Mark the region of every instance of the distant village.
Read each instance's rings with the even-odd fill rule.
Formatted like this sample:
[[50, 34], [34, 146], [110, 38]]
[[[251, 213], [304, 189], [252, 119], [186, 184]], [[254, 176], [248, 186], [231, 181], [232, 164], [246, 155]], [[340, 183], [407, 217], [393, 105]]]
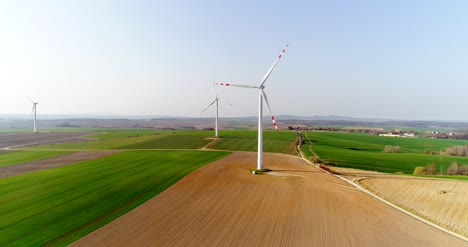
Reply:
[[415, 138], [419, 137], [423, 138], [440, 139], [459, 139], [468, 140], [468, 133], [441, 132], [437, 131], [426, 131], [420, 133], [415, 131], [404, 131], [400, 129], [386, 130], [383, 128], [361, 128], [345, 127], [341, 128], [333, 127], [317, 127], [295, 126], [288, 126], [288, 130], [305, 131], [336, 131], [345, 132], [360, 133], [380, 136], [385, 137], [410, 138]]

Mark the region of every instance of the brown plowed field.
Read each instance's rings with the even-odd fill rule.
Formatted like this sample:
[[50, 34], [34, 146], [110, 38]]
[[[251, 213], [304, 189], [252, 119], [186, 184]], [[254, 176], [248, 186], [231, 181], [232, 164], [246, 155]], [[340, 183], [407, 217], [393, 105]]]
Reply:
[[119, 151], [94, 151], [92, 152], [79, 152], [63, 155], [56, 157], [52, 158], [19, 165], [0, 168], [0, 178], [2, 178], [20, 175], [26, 173], [32, 172], [54, 168], [69, 165], [78, 163], [84, 161], [96, 159], [117, 153]]
[[461, 181], [435, 180], [431, 179], [393, 178], [387, 177], [385, 178], [376, 178], [362, 179], [359, 183], [375, 194], [419, 216], [462, 235], [468, 237], [468, 183]]
[[235, 153], [227, 157], [195, 171], [153, 199], [120, 218], [74, 243], [73, 246], [467, 246], [467, 243], [423, 223], [394, 209], [351, 187], [339, 179], [324, 173], [307, 164], [303, 160], [283, 155], [265, 154], [265, 166], [276, 171], [271, 175], [251, 175], [248, 169], [254, 167], [256, 160], [256, 153]]

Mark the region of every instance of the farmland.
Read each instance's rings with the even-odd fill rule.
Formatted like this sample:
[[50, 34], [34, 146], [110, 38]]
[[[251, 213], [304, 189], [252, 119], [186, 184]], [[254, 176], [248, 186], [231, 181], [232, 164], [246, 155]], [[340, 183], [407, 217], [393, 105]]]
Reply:
[[[4, 161], [9, 164], [21, 164], [28, 163], [34, 166], [41, 164], [59, 162], [58, 166], [46, 170], [0, 179], [0, 245], [66, 245], [102, 227], [147, 201], [151, 205], [153, 200], [158, 202], [157, 207], [149, 210], [150, 215], [136, 216], [132, 220], [144, 219], [148, 224], [141, 233], [149, 244], [161, 240], [161, 244], [182, 243], [196, 239], [196, 243], [204, 244], [207, 238], [234, 244], [244, 244], [248, 241], [266, 244], [276, 241], [293, 244], [344, 244], [347, 238], [352, 238], [355, 243], [375, 242], [376, 232], [371, 231], [379, 219], [357, 222], [355, 215], [342, 222], [344, 215], [365, 213], [355, 208], [356, 196], [368, 205], [374, 205], [371, 199], [359, 194], [354, 194], [354, 188], [345, 182], [311, 167], [297, 157], [275, 154], [279, 153], [297, 156], [295, 152], [296, 132], [264, 131], [265, 167], [274, 170], [270, 176], [252, 176], [248, 170], [255, 167], [255, 153], [239, 152], [227, 157], [233, 151], [257, 151], [257, 131], [221, 130], [219, 139], [214, 139], [212, 131], [165, 131], [140, 129], [130, 130], [105, 129], [101, 131], [91, 130], [79, 130], [85, 139], [75, 143], [62, 143], [51, 145], [47, 138], [42, 140], [46, 144], [18, 148], [0, 153], [0, 157], [18, 154], [22, 161]], [[425, 140], [429, 143], [395, 143], [376, 141], [360, 134], [342, 137], [343, 133], [325, 133], [320, 137], [308, 132], [302, 150], [310, 158], [317, 154], [322, 161], [338, 160], [365, 167], [365, 161], [379, 158], [382, 165], [376, 168], [413, 171], [410, 165], [394, 167], [395, 157], [389, 156], [385, 160], [381, 151], [385, 145], [401, 145], [404, 153], [387, 155], [399, 155], [403, 165], [411, 156], [419, 160], [423, 157], [444, 159], [444, 156], [426, 155], [424, 150], [452, 146], [452, 142], [440, 144], [437, 140]], [[393, 243], [426, 241], [421, 232], [416, 233], [418, 240], [413, 240], [395, 224], [388, 221], [385, 225], [401, 236]], [[249, 229], [261, 235], [269, 236], [272, 241], [256, 240], [244, 234], [233, 223], [244, 225], [241, 221], [251, 225]], [[328, 228], [319, 229], [309, 225], [335, 225], [346, 238], [336, 239], [326, 234]], [[180, 182], [184, 185], [157, 195], [195, 170], [206, 177], [190, 178], [190, 183]], [[390, 214], [406, 222], [405, 228], [417, 224], [392, 211], [378, 207], [374, 210], [385, 212], [380, 221]], [[205, 231], [203, 236], [196, 231], [171, 239], [178, 230], [189, 225]], [[273, 205], [273, 201], [280, 206], [271, 209], [268, 214], [258, 214], [258, 204]], [[347, 197], [342, 206], [335, 208], [337, 198], [325, 196], [331, 191]], [[291, 237], [277, 238], [275, 233], [285, 230], [284, 225], [299, 232], [288, 232]], [[142, 226], [134, 222], [118, 229], [137, 229]], [[321, 232], [315, 239], [304, 237], [311, 231]], [[96, 155], [94, 160], [77, 161], [84, 157]], [[242, 197], [245, 205], [232, 202]], [[255, 201], [259, 193], [266, 201]], [[210, 170], [198, 169], [210, 163]], [[309, 210], [313, 202], [318, 202], [313, 211]], [[440, 243], [440, 236], [434, 238], [435, 243]], [[332, 210], [325, 210], [319, 206], [324, 205]], [[251, 218], [256, 218], [260, 222], [254, 223]], [[40, 156], [36, 161], [33, 154]], [[363, 224], [355, 229], [355, 224]], [[164, 236], [154, 233], [160, 231]], [[188, 205], [192, 210], [185, 210]]]
[[[251, 151], [257, 151], [257, 132], [253, 131], [223, 131], [220, 135], [220, 141], [215, 143], [215, 145], [209, 148], [224, 150]], [[296, 136], [294, 132], [282, 132], [266, 131], [262, 134], [264, 138], [263, 149], [266, 152], [271, 152], [289, 154], [296, 155], [295, 146]]]
[[265, 153], [265, 165], [275, 171], [273, 176], [263, 175], [253, 176], [248, 171], [256, 161], [256, 153], [236, 152], [231, 155], [195, 171], [161, 194], [134, 210], [76, 242], [71, 246], [383, 246], [466, 246], [465, 242], [416, 220], [379, 202], [348, 185], [338, 178], [322, 172], [299, 158], [277, 154]]
[[364, 179], [358, 182], [374, 193], [387, 200], [407, 210], [446, 228], [468, 237], [468, 204], [465, 199], [468, 194], [468, 187], [466, 183], [459, 181], [434, 180], [426, 179], [402, 178], [394, 178], [390, 177], [380, 178], [374, 178]]
[[190, 172], [204, 165], [230, 154], [226, 152], [174, 151], [129, 151], [123, 153], [70, 166], [13, 177], [0, 180], [0, 214], [3, 218], [0, 222], [0, 245], [24, 245], [65, 244], [81, 237], [120, 216], [161, 192]]
[[[440, 150], [456, 145], [463, 145], [468, 143], [467, 141], [405, 138], [382, 137], [359, 134], [321, 132], [303, 132], [305, 143], [302, 147], [302, 151], [310, 159], [316, 156], [323, 162], [331, 165], [391, 173], [400, 172], [407, 174], [412, 174], [416, 166], [425, 166], [433, 161], [436, 165], [437, 171], [441, 169], [446, 171], [451, 162], [456, 161], [460, 164], [468, 164], [468, 158], [464, 157], [457, 157], [427, 154], [427, 150], [437, 150], [437, 154]], [[382, 151], [386, 145], [400, 146], [403, 153], [383, 153]]]
[[206, 138], [213, 136], [211, 132], [198, 132], [192, 131], [190, 132], [173, 132], [169, 134], [159, 136], [158, 138], [153, 138], [145, 141], [118, 147], [121, 149], [197, 149], [201, 148], [211, 142], [212, 140]]
[[0, 168], [3, 167], [13, 166], [16, 165], [35, 161], [54, 157], [62, 155], [67, 153], [69, 152], [61, 151], [4, 151], [0, 153]]
[[45, 145], [32, 147], [31, 149], [56, 150], [98, 150], [121, 149], [197, 149], [201, 148], [213, 140], [207, 139], [207, 138], [212, 136], [212, 132], [188, 131], [137, 131], [108, 132], [104, 133], [97, 133], [88, 137], [88, 141], [80, 143], [71, 143], [52, 145]]
[[[199, 149], [212, 142], [213, 132], [208, 131], [134, 131], [134, 132], [126, 130], [122, 132], [97, 133], [88, 137], [95, 139], [81, 143], [70, 143], [32, 147], [32, 149], [41, 149], [46, 150], [50, 149], [57, 150], [96, 150], [119, 149]], [[257, 151], [257, 132], [253, 131], [232, 131], [222, 131], [220, 134], [220, 140], [212, 145], [207, 146], [210, 149], [240, 151]], [[296, 137], [294, 132], [284, 132], [264, 131], [264, 151], [296, 155], [295, 146]]]

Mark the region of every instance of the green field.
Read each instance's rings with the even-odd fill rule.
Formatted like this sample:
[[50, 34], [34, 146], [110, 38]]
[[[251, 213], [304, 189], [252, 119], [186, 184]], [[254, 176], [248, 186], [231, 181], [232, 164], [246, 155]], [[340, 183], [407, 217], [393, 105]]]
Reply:
[[[408, 174], [412, 174], [416, 166], [424, 166], [432, 162], [436, 163], [437, 172], [442, 168], [445, 172], [452, 161], [457, 161], [460, 165], [468, 164], [468, 158], [464, 157], [457, 157], [426, 154], [426, 150], [439, 151], [451, 146], [468, 144], [468, 141], [413, 138], [380, 137], [361, 134], [356, 134], [340, 132], [304, 132], [303, 136], [305, 140], [302, 150], [305, 156], [310, 159], [316, 155], [322, 162], [337, 166], [391, 173], [398, 172], [402, 172]], [[402, 153], [383, 153], [382, 151], [386, 145], [399, 146], [402, 148]]]
[[66, 245], [122, 215], [161, 192], [192, 171], [202, 166], [228, 155], [227, 152], [185, 151], [128, 151], [116, 155], [65, 167], [32, 173], [0, 180], [0, 246], [9, 246]]
[[99, 133], [89, 137], [96, 139], [85, 142], [50, 145], [35, 146], [28, 149], [57, 150], [98, 150], [121, 149], [199, 149], [213, 140], [205, 138], [212, 137], [213, 133], [206, 131], [133, 131], [135, 132], [124, 130], [121, 132], [115, 132]]
[[199, 131], [191, 131], [187, 132], [174, 132], [159, 136], [160, 137], [150, 139], [145, 141], [119, 147], [119, 149], [197, 149], [201, 148], [211, 142], [213, 139], [206, 139], [213, 136], [213, 132]]
[[[256, 131], [223, 131], [220, 135], [220, 141], [210, 148], [222, 150], [254, 151], [253, 152], [257, 151], [257, 143], [258, 143]], [[287, 154], [296, 155], [295, 148], [296, 135], [295, 132], [291, 132], [289, 131], [285, 132], [263, 131], [263, 151], [268, 152], [282, 153]]]
[[52, 158], [58, 156], [69, 153], [64, 151], [2, 151], [0, 154], [0, 167], [5, 167], [17, 165], [27, 163], [44, 159]]
[[158, 130], [146, 129], [102, 129], [96, 134], [88, 136], [91, 138], [102, 139], [111, 139], [124, 138], [141, 137], [139, 136], [156, 135], [167, 134], [171, 132], [169, 131]]

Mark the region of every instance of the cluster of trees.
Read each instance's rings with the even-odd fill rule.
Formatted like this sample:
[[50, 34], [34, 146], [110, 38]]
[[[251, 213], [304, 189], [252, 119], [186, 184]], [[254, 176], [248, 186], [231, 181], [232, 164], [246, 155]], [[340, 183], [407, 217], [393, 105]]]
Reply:
[[455, 161], [451, 163], [451, 165], [447, 168], [447, 172], [445, 174], [442, 167], [440, 167], [439, 174], [437, 174], [436, 166], [437, 165], [433, 162], [429, 164], [424, 167], [416, 167], [413, 173], [415, 175], [464, 175], [468, 176], [468, 165], [461, 165], [461, 166]]
[[465, 146], [454, 146], [446, 149], [444, 153], [444, 155], [455, 156], [468, 156], [468, 145], [463, 145]]
[[384, 147], [383, 152], [386, 153], [401, 153], [402, 151], [400, 146], [394, 146], [388, 145]]

